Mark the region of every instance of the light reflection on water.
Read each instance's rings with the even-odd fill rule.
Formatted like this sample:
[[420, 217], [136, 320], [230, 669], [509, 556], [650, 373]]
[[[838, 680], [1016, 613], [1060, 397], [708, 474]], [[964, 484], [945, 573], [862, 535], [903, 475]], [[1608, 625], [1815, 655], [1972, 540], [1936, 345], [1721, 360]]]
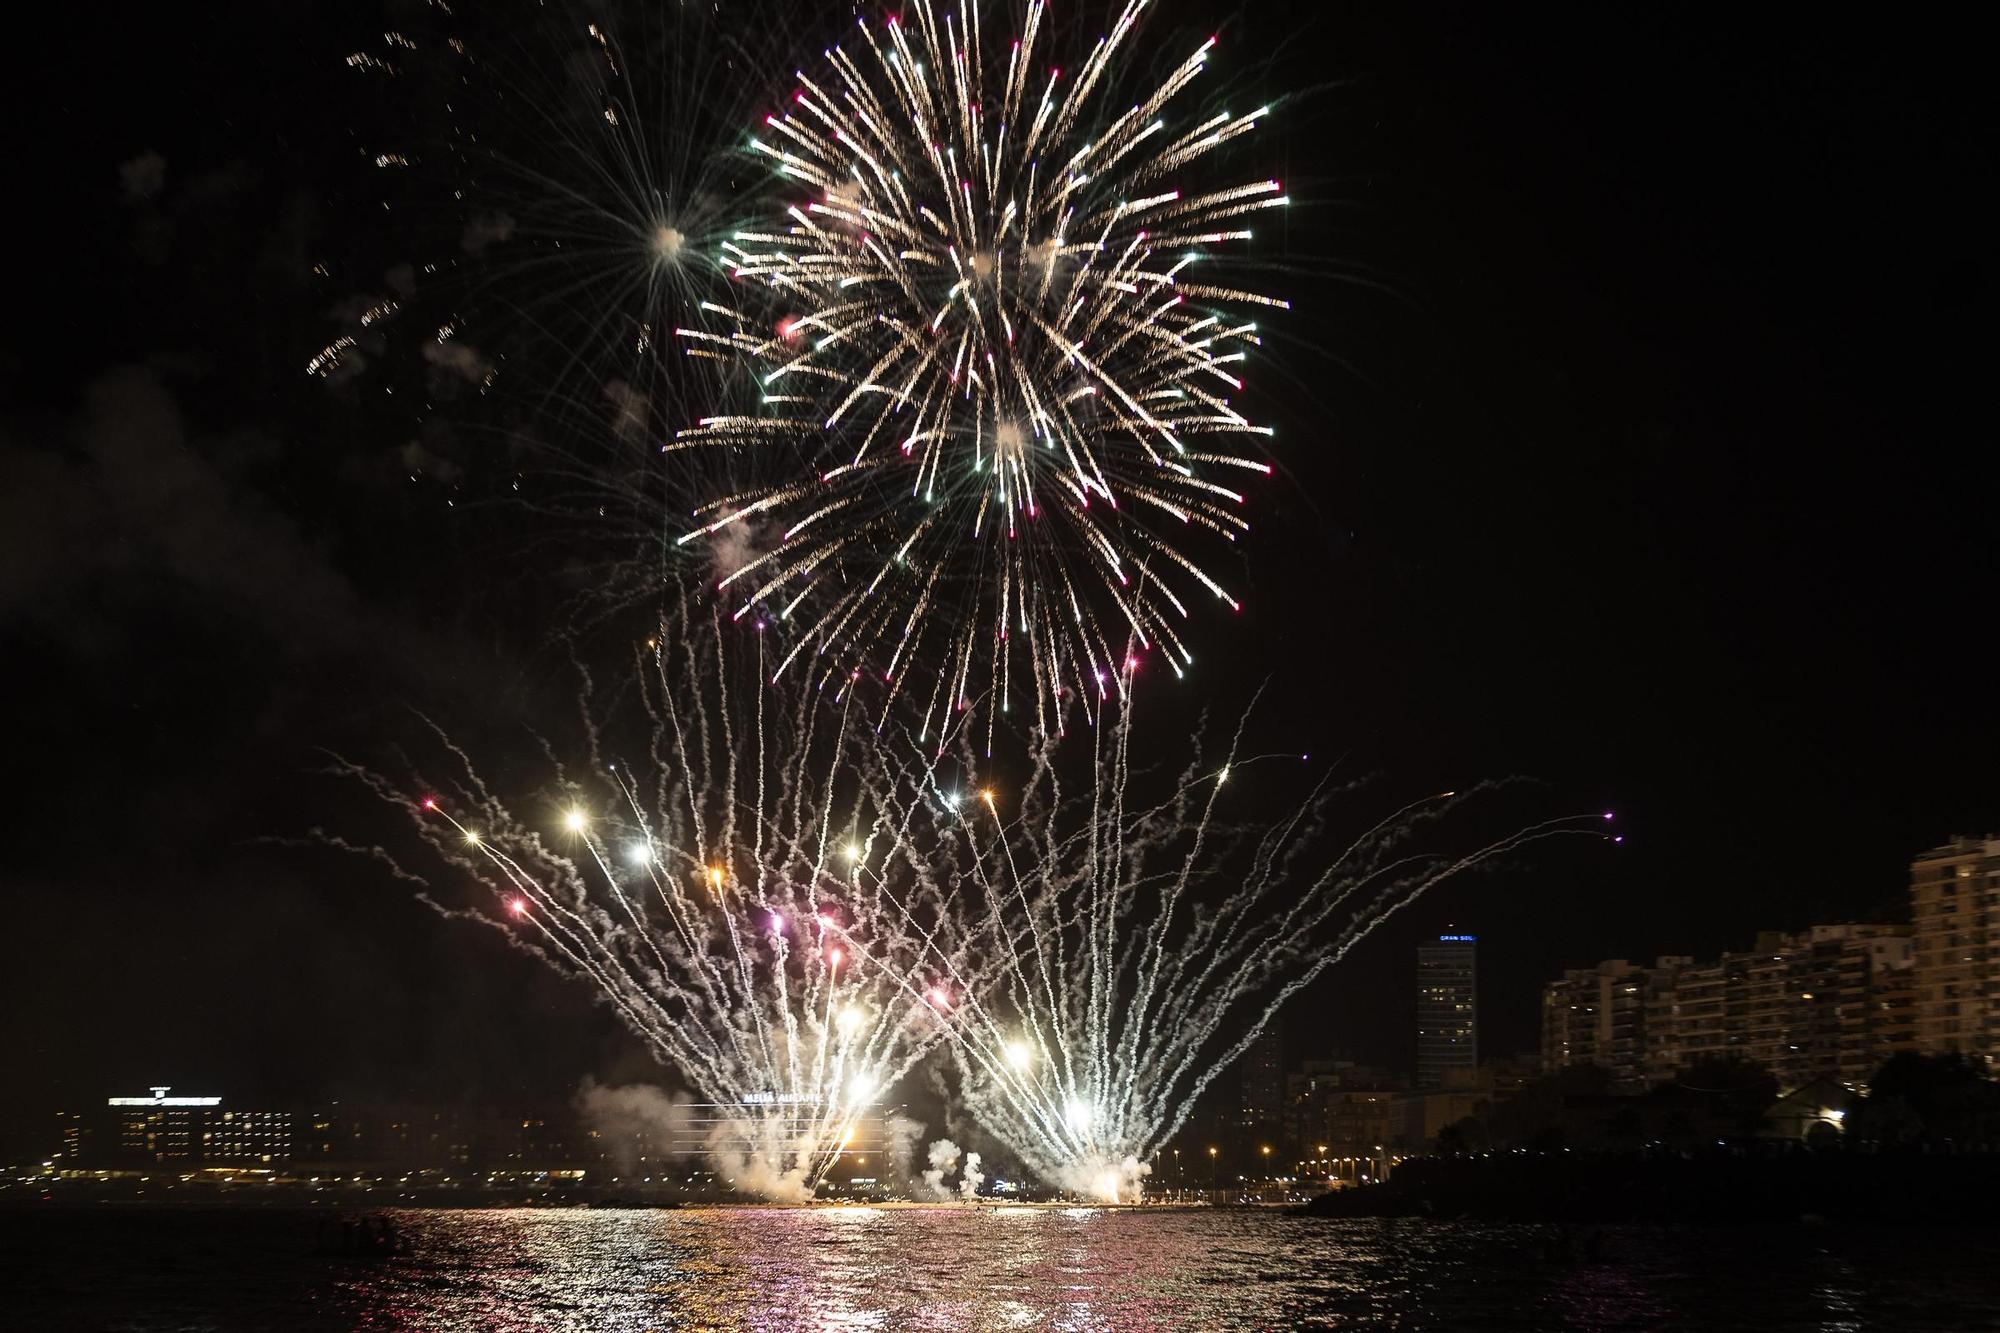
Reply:
[[[402, 1220], [418, 1251], [414, 1262], [354, 1278], [346, 1291], [362, 1327], [829, 1330], [1184, 1330], [1359, 1326], [1620, 1329], [1656, 1328], [1693, 1318], [1713, 1329], [1750, 1316], [1748, 1327], [1850, 1328], [1857, 1308], [1854, 1289], [1825, 1280], [1843, 1269], [1803, 1230], [1791, 1234], [1731, 1280], [1727, 1233], [1610, 1232], [1594, 1239], [1549, 1228], [1477, 1228], [1434, 1223], [1330, 1223], [1262, 1213], [942, 1208], [717, 1209], [673, 1212], [411, 1213]], [[1876, 1312], [1894, 1327], [1924, 1327], [1921, 1309], [1884, 1290]], [[1781, 1269], [1788, 1249], [1800, 1270], [1788, 1284]]]
[[315, 1215], [274, 1210], [54, 1214], [0, 1232], [0, 1242], [45, 1284], [12, 1290], [4, 1327], [211, 1330], [249, 1328], [407, 1330], [1051, 1330], [1079, 1333], [1176, 1333], [1180, 1330], [1353, 1329], [1630, 1330], [1664, 1328], [1799, 1330], [1998, 1328], [2000, 1234], [1767, 1227], [1722, 1229], [1508, 1227], [1425, 1221], [1324, 1221], [1260, 1212], [943, 1207], [933, 1208], [606, 1210], [413, 1210], [391, 1213], [412, 1254], [387, 1261], [340, 1260], [312, 1251]]

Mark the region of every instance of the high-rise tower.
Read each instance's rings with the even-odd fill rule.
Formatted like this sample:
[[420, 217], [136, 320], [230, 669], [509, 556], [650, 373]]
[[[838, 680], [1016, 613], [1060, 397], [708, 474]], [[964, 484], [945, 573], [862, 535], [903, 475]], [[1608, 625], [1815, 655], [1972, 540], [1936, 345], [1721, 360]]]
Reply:
[[1419, 946], [1417, 968], [1417, 1083], [1420, 1088], [1440, 1088], [1449, 1083], [1452, 1071], [1470, 1071], [1477, 1066], [1476, 935], [1447, 932]]

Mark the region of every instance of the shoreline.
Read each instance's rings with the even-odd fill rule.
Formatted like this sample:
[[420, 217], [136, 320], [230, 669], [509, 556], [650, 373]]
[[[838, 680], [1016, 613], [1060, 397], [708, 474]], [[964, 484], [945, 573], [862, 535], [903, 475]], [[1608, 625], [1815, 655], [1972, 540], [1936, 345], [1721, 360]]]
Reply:
[[163, 1192], [156, 1198], [0, 1190], [0, 1211], [20, 1213], [59, 1211], [235, 1211], [280, 1210], [324, 1212], [376, 1212], [397, 1210], [476, 1211], [736, 1212], [753, 1211], [875, 1212], [1102, 1213], [1297, 1212], [1300, 1205], [1287, 1203], [1212, 1204], [1174, 1201], [1151, 1203], [1111, 1203], [1052, 1200], [839, 1200], [781, 1201], [740, 1199], [524, 1198], [517, 1195], [486, 1197], [432, 1194], [380, 1195], [365, 1190], [352, 1193], [312, 1192], [247, 1186], [229, 1190]]
[[1299, 1210], [1302, 1215], [1320, 1219], [1423, 1218], [1499, 1223], [1535, 1223], [1707, 1225], [1749, 1223], [1994, 1226], [2000, 1221], [1990, 1202], [2000, 1191], [2000, 1154], [1884, 1154], [1802, 1151], [1783, 1155], [1503, 1153], [1406, 1161], [1389, 1181], [1324, 1195]]

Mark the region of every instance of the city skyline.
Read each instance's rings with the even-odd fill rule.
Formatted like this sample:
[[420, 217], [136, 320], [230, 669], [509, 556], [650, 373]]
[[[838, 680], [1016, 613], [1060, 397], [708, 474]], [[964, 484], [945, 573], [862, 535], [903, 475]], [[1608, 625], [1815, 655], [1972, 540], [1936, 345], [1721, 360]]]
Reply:
[[[1996, 956], [1984, 935], [2000, 910], [2000, 838], [1957, 837], [1913, 854], [1907, 874], [1911, 923], [1820, 923], [1800, 932], [1768, 931], [1716, 960], [1667, 955], [1639, 965], [1618, 958], [1571, 970], [1542, 987], [1540, 1059], [1477, 1054], [1477, 937], [1458, 924], [1416, 945], [1413, 1061], [1385, 1069], [1266, 1033], [1244, 1051], [1227, 1092], [1213, 1096], [1152, 1163], [1157, 1191], [1288, 1189], [1291, 1176], [1365, 1185], [1412, 1155], [1463, 1150], [1470, 1135], [1577, 1134], [1622, 1143], [1638, 1123], [1662, 1133], [1737, 1133], [1741, 1112], [1702, 1099], [1733, 1095], [1704, 1085], [1732, 1065], [1768, 1082], [1756, 1137], [1779, 1141], [1837, 1132], [1876, 1074], [1910, 1057], [1986, 1056], [2000, 1036], [1984, 1000]], [[397, 1180], [434, 1191], [640, 1188], [701, 1193], [729, 1186], [710, 1160], [737, 1115], [768, 1115], [767, 1109], [669, 1101], [647, 1086], [595, 1089], [556, 1105], [319, 1104], [278, 1109], [157, 1083], [144, 1095], [110, 1095], [100, 1106], [69, 1110], [17, 1137], [58, 1176], [107, 1188], [162, 1170], [192, 1189], [226, 1184], [248, 1171], [329, 1190]], [[837, 1194], [920, 1189], [921, 1105], [888, 1107], [858, 1122], [825, 1184]], [[986, 1164], [1012, 1179], [1002, 1190], [1020, 1188], [1020, 1164], [1004, 1155]], [[1606, 1082], [1577, 1084], [1572, 1076], [1588, 1071]], [[1569, 1088], [1551, 1104], [1549, 1087]]]
[[[1337, 1038], [1288, 1039], [1283, 1014], [1277, 1027], [1253, 1046], [1239, 1066], [1245, 1108], [1253, 1102], [1247, 1087], [1254, 1078], [1261, 1087], [1308, 1062], [1353, 1058], [1356, 1047]], [[1551, 1047], [1547, 990], [1557, 982], [1544, 982], [1531, 991], [1496, 992], [1491, 983], [1475, 983], [1474, 1000], [1493, 1012], [1532, 1013], [1535, 1023], [1528, 1040], [1489, 1054], [1502, 1061], [1539, 1057], [1546, 1065]], [[1914, 855], [1902, 879], [1903, 915], [1909, 915], [1908, 904], [1924, 889], [1935, 907], [1935, 880], [1921, 873], [1949, 865], [1956, 880], [1960, 866], [1993, 856], [1994, 838], [1959, 836]], [[1843, 936], [1855, 926], [1887, 936], [1876, 944], [1902, 945], [1905, 966], [1912, 957], [1919, 926], [1908, 921], [1877, 924], [1862, 922], [1809, 923], [1801, 930], [1752, 928], [1753, 939], [1736, 951], [1747, 958], [1768, 950], [1763, 946], [1794, 938]], [[1363, 1063], [1397, 1071], [1417, 1083], [1421, 1079], [1418, 1053], [1423, 1025], [1420, 1001], [1411, 1011], [1411, 1036], [1399, 1038], [1394, 1029], [1364, 1057]], [[1620, 958], [1563, 970], [1580, 981], [1588, 974], [1593, 985], [1623, 984], [1628, 972], [1641, 980], [1664, 965], [1691, 967], [1700, 955], [1649, 954], [1633, 951], [1652, 962], [1629, 963]], [[1449, 924], [1444, 934], [1417, 933], [1412, 947], [1420, 954], [1440, 942], [1465, 943], [1477, 941], [1477, 933]], [[106, 1075], [98, 1087], [80, 1090], [84, 1099], [116, 1086], [127, 1086], [163, 1070], [151, 1068]], [[38, 1109], [43, 1112], [79, 1101], [78, 1097], [44, 1099]], [[25, 1110], [31, 1120], [34, 1108], [17, 1106], [11, 1117], [18, 1133]], [[337, 1096], [322, 1088], [302, 1100], [338, 1100]], [[628, 1059], [620, 1067], [641, 1074], [647, 1068]], [[1926, 1041], [1924, 1049], [1951, 1049], [1933, 1041]], [[1280, 1061], [1279, 1052], [1297, 1055], [1288, 1063]], [[1416, 991], [1424, 990], [1420, 962]], [[1909, 1022], [1915, 1023], [1913, 990]], [[1727, 959], [1729, 948], [1714, 951]], [[1602, 970], [1615, 965], [1616, 973]]]
[[[1940, 908], [1944, 870], [1954, 891], [2000, 895], [2000, 838], [1956, 837], [1912, 855], [1905, 889], [1916, 921], [1818, 923], [1800, 931], [1764, 930], [1742, 950], [1724, 950], [1714, 964], [1689, 955], [1658, 955], [1649, 964], [1613, 959], [1567, 970], [1535, 996], [1541, 1022], [1538, 1046], [1517, 1051], [1479, 1054], [1475, 1037], [1469, 1059], [1454, 1059], [1427, 1078], [1421, 1053], [1429, 1029], [1423, 1003], [1429, 993], [1450, 1012], [1472, 995], [1474, 1033], [1481, 999], [1476, 966], [1464, 960], [1478, 936], [1455, 925], [1416, 944], [1416, 1008], [1409, 1060], [1381, 1065], [1355, 1058], [1337, 1043], [1291, 1040], [1274, 1030], [1252, 1044], [1238, 1064], [1236, 1091], [1216, 1094], [1231, 1110], [1224, 1118], [1251, 1135], [1285, 1122], [1297, 1079], [1344, 1068], [1362, 1070], [1366, 1079], [1423, 1093], [1467, 1085], [1470, 1071], [1488, 1067], [1521, 1070], [1538, 1063], [1544, 1073], [1579, 1064], [1595, 1064], [1629, 1083], [1655, 1082], [1705, 1058], [1742, 1058], [1769, 1066], [1787, 1087], [1830, 1073], [1856, 1084], [1897, 1051], [1982, 1053], [2000, 1039], [2000, 1023], [1969, 1030], [1963, 1043], [1942, 1031], [1947, 986], [1960, 982], [1970, 964], [1939, 960], [1918, 969], [1920, 939], [1936, 951], [1948, 937], [1939, 928], [1955, 924]], [[1807, 1058], [1781, 1055], [1783, 1028], [1747, 1042], [1730, 1040], [1719, 1025], [1731, 968], [1740, 965], [1746, 1003], [1776, 1016], [1803, 976], [1826, 993], [1801, 998], [1822, 1001], [1828, 1045]], [[111, 1095], [110, 1106], [214, 1107], [220, 1096], [173, 1094], [167, 1084], [151, 1086], [152, 1098]], [[1675, 1040], [1647, 1030], [1646, 1016], [1663, 1003], [1679, 1015], [1682, 995], [1699, 1037]], [[2000, 910], [1977, 910], [1979, 930], [1992, 929]], [[1919, 994], [1931, 1008], [1930, 1024], [1920, 1024]], [[45, 1130], [16, 1124], [13, 1133], [33, 1137]], [[1865, 1016], [1846, 1012], [1857, 999], [1868, 1007]], [[1504, 1008], [1521, 997], [1499, 997]]]
[[1700, 1060], [1740, 1058], [1769, 1068], [1787, 1088], [1827, 1075], [1857, 1087], [1888, 1059], [1904, 1051], [1937, 1056], [1962, 1054], [1986, 1064], [2000, 1045], [1993, 995], [2000, 957], [1992, 942], [2000, 910], [2000, 838], [1959, 836], [1912, 855], [1904, 922], [1824, 922], [1796, 932], [1761, 930], [1747, 948], [1723, 952], [1717, 961], [1661, 954], [1649, 966], [1615, 958], [1572, 970], [1543, 986], [1541, 1060], [1545, 1071], [1592, 1064], [1625, 1082], [1655, 1082]]

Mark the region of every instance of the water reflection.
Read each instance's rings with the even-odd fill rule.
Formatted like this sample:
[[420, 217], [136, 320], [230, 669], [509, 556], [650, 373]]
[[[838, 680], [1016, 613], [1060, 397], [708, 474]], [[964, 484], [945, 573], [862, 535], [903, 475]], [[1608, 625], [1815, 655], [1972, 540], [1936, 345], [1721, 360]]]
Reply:
[[1706, 1328], [1833, 1329], [1906, 1326], [1861, 1320], [1871, 1298], [1865, 1275], [1813, 1248], [1763, 1245], [1754, 1265], [1726, 1235], [1658, 1230], [1477, 1227], [1428, 1222], [1319, 1222], [1269, 1213], [992, 1207], [727, 1209], [677, 1211], [415, 1212], [398, 1216], [417, 1253], [342, 1280], [341, 1293], [351, 1326], [370, 1329], [862, 1330], [1054, 1330], [1058, 1333], [1169, 1333], [1176, 1330], [1348, 1329], [1564, 1329], [1605, 1333], [1698, 1323]]
[[1428, 1221], [1316, 1221], [1273, 1213], [939, 1206], [934, 1208], [406, 1211], [394, 1215], [409, 1256], [365, 1261], [320, 1255], [311, 1242], [320, 1214], [269, 1210], [63, 1211], [0, 1227], [0, 1246], [37, 1284], [9, 1291], [5, 1329], [236, 1330], [615, 1330], [621, 1333], [744, 1330], [1070, 1330], [1109, 1333], [1295, 1329], [1574, 1330], [1601, 1333], [1666, 1328], [1838, 1331], [1996, 1328], [2000, 1232], [1925, 1232], [1793, 1227], [1723, 1229], [1503, 1227]]

